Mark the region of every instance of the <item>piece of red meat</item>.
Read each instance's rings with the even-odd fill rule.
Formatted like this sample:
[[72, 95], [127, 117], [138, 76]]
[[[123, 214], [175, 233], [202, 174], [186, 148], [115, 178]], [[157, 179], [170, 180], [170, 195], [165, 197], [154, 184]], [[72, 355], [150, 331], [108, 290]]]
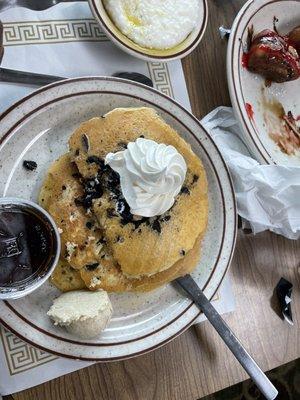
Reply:
[[259, 33], [254, 37], [247, 55], [247, 68], [251, 71], [259, 74], [265, 77], [267, 80], [280, 83], [297, 79], [300, 75], [300, 69], [299, 56], [295, 48], [291, 45], [290, 40], [286, 37], [281, 36], [275, 32], [267, 29]]

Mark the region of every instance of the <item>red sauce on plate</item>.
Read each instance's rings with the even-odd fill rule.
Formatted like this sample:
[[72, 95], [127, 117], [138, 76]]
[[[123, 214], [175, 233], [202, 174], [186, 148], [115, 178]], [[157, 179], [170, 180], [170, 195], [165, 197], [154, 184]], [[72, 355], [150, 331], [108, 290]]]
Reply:
[[245, 106], [247, 114], [249, 118], [249, 119], [253, 121], [254, 115], [253, 107], [252, 106], [250, 103], [245, 103]]
[[243, 53], [242, 56], [242, 67], [244, 68], [248, 68], [249, 57], [249, 53]]

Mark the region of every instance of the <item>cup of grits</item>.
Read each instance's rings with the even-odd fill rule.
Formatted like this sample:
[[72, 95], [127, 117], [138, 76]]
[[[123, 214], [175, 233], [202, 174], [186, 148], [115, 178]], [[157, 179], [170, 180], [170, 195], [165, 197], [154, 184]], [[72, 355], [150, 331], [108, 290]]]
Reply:
[[206, 0], [89, 0], [90, 7], [96, 19], [99, 23], [102, 29], [111, 40], [123, 50], [132, 55], [147, 61], [168, 61], [182, 58], [189, 54], [199, 43], [206, 29], [208, 12]]

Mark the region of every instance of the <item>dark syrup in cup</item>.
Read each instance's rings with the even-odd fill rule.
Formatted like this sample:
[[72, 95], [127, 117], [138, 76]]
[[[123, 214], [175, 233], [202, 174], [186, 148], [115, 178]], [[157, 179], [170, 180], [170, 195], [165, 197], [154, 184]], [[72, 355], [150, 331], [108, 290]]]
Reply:
[[0, 204], [0, 294], [12, 292], [25, 291], [31, 286], [34, 288], [40, 285], [37, 282], [47, 275], [56, 262], [59, 251], [59, 239], [56, 229], [54, 225], [45, 212], [35, 205], [20, 202], [20, 204]]

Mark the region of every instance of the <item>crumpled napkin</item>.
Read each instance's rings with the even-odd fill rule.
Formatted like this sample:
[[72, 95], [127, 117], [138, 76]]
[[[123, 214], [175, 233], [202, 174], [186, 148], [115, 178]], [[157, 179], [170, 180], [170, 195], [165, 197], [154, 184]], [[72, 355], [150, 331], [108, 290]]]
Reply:
[[228, 166], [233, 180], [237, 202], [238, 212], [241, 217], [249, 221], [253, 233], [258, 233], [265, 230], [269, 230], [291, 239], [300, 239], [300, 167], [291, 167], [275, 165], [261, 165], [252, 157], [242, 139], [242, 130], [235, 118], [232, 108], [226, 107], [218, 107], [202, 119], [202, 123], [214, 139]]

